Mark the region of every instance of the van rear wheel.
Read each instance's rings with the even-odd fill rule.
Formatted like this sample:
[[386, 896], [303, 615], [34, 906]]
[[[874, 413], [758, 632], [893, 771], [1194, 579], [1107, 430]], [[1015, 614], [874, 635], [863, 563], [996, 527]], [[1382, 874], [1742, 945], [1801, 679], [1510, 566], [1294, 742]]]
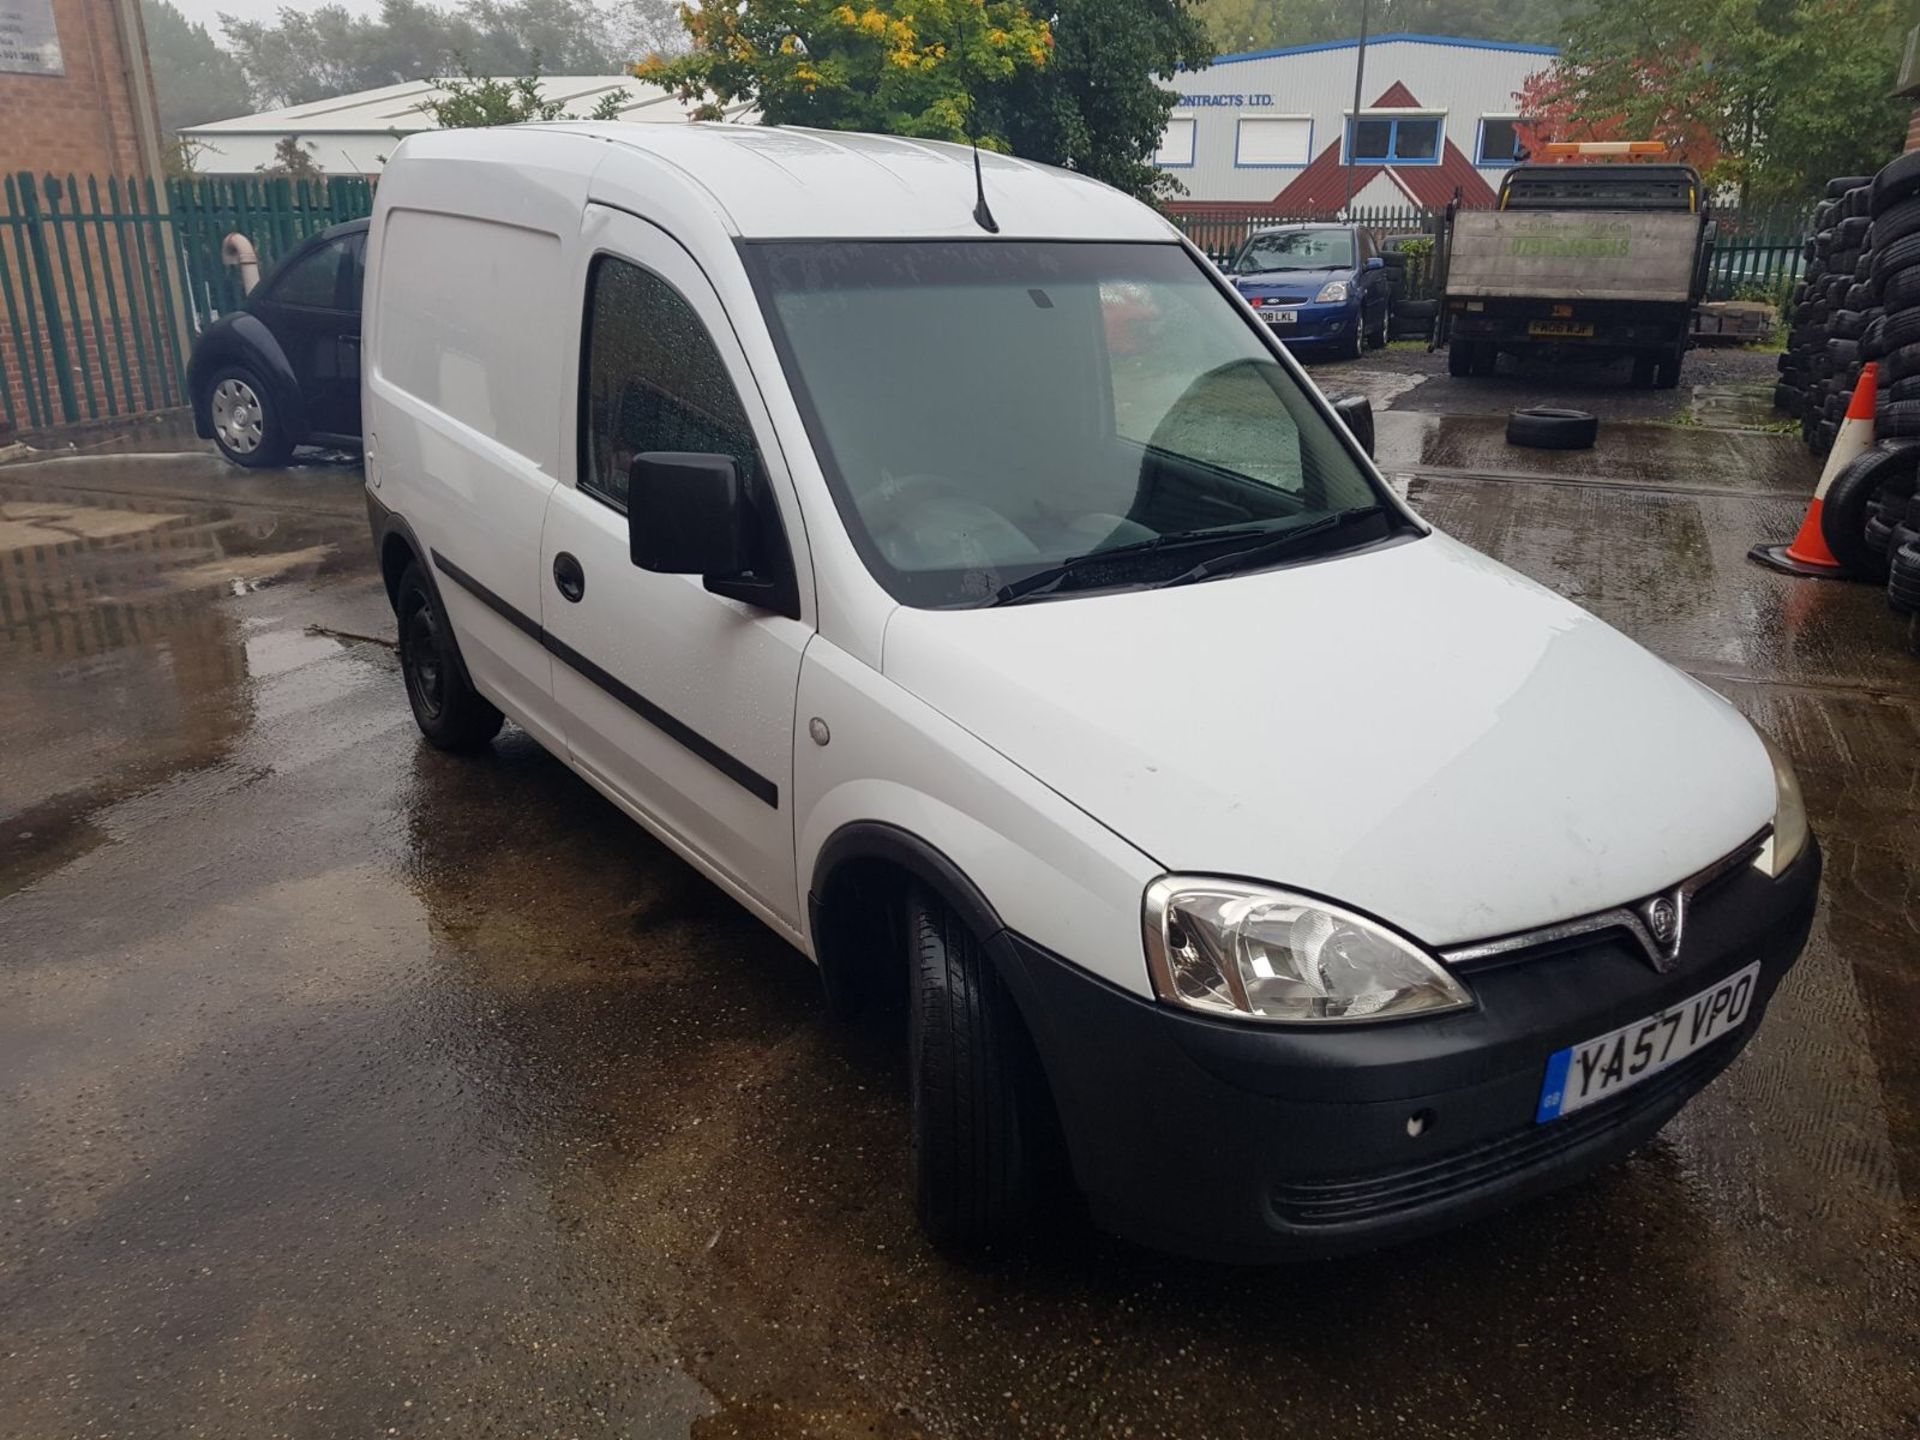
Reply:
[[460, 658], [452, 632], [417, 561], [403, 571], [396, 592], [400, 663], [409, 701], [418, 726], [425, 738], [438, 748], [455, 751], [476, 749], [489, 743], [505, 723], [502, 713], [473, 688]]
[[907, 901], [910, 975], [909, 1064], [912, 1169], [919, 1223], [936, 1246], [949, 1252], [974, 1253], [1019, 1235], [1034, 1215], [1045, 1117], [1036, 1061], [1004, 983], [971, 928], [938, 898], [916, 886]]

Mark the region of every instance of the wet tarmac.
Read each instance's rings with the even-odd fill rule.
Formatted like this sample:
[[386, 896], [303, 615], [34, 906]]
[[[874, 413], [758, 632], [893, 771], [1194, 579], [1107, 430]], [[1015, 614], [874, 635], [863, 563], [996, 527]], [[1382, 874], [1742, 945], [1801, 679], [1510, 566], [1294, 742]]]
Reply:
[[809, 966], [513, 729], [481, 759], [445, 757], [419, 743], [401, 692], [354, 472], [338, 465], [243, 476], [204, 456], [91, 459], [0, 469], [0, 1326], [0, 1436], [1017, 1436], [1911, 1437], [1920, 1434], [1920, 673], [1876, 591], [1770, 575], [1742, 559], [1749, 543], [1792, 533], [1813, 477], [1791, 446], [1676, 427], [1610, 426], [1588, 456], [1508, 451], [1489, 422], [1392, 415], [1381, 429], [1386, 468], [1436, 523], [1576, 598], [1731, 697], [1793, 750], [1828, 857], [1827, 892], [1810, 947], [1746, 1055], [1642, 1154], [1592, 1184], [1427, 1244], [1330, 1266], [1240, 1272], [1161, 1258], [1067, 1225], [1032, 1252], [980, 1270], [947, 1264], [919, 1241], [904, 1191], [905, 1105], [893, 1032], [828, 1022]]

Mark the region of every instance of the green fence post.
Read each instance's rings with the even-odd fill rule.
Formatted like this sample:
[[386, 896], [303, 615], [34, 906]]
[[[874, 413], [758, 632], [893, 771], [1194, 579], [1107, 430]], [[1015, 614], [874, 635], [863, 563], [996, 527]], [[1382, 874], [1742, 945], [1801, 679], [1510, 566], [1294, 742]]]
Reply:
[[76, 178], [70, 172], [66, 180], [71, 228], [78, 249], [82, 279], [92, 323], [94, 358], [101, 377], [108, 413], [117, 413], [123, 407], [116, 405], [98, 291], [94, 278], [84, 214]]
[[[34, 386], [31, 359], [37, 356], [37, 341], [30, 343], [29, 331], [22, 325], [4, 241], [0, 241], [0, 293], [4, 298], [10, 334], [13, 338], [20, 375], [20, 388], [30, 427], [38, 428], [42, 423]], [[0, 218], [12, 234], [17, 254], [24, 254], [20, 233], [24, 223], [16, 204], [16, 187], [13, 177], [6, 177], [4, 184], [6, 207]], [[0, 375], [0, 391], [5, 394], [7, 418], [10, 424], [19, 423], [10, 387]]]
[[175, 317], [181, 313], [169, 256], [169, 220], [161, 208], [153, 179], [147, 178], [141, 182], [145, 192], [148, 222], [153, 231], [154, 262], [147, 272], [150, 278], [157, 270], [159, 281], [159, 299], [166, 342], [160, 353], [171, 358], [169, 399], [175, 403], [186, 403], [185, 356], [181, 348], [181, 338]]
[[33, 266], [39, 289], [50, 361], [52, 365], [64, 423], [76, 423], [80, 418], [51, 260], [46, 244], [45, 227], [40, 210], [37, 184], [31, 174], [23, 171], [20, 175], [20, 190]]
[[54, 251], [58, 257], [66, 303], [64, 315], [73, 328], [73, 353], [84, 391], [88, 419], [99, 419], [99, 409], [92, 376], [92, 366], [88, 354], [81, 312], [73, 280], [72, 267], [67, 244], [68, 217], [62, 214], [60, 207], [62, 187], [57, 177], [48, 174], [43, 181], [46, 198], [46, 223]]
[[[135, 265], [135, 246], [129, 242], [129, 231], [137, 238], [136, 218], [132, 213], [132, 180], [128, 180], [124, 192], [129, 203], [123, 207], [121, 181], [116, 177], [109, 177], [109, 197], [115, 213], [115, 226], [127, 304], [128, 317], [133, 331], [135, 352], [140, 371], [142, 404], [145, 409], [155, 409], [152, 366], [147, 335], [140, 319], [142, 287], [136, 284]], [[153, 342], [157, 346], [159, 337], [153, 336]]]
[[97, 177], [89, 177], [89, 202], [94, 222], [96, 246], [100, 255], [102, 275], [106, 291], [109, 322], [112, 327], [120, 372], [120, 394], [122, 409], [134, 409], [133, 390], [126, 345], [125, 326], [120, 311], [112, 261], [113, 247], [110, 241], [106, 215], [103, 210]]

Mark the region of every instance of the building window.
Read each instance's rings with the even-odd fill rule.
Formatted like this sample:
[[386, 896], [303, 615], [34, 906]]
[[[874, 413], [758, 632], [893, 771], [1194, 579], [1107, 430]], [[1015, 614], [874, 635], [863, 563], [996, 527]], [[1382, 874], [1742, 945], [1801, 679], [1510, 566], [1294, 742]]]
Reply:
[[1478, 150], [1476, 164], [1483, 166], [1507, 166], [1519, 158], [1518, 116], [1488, 115], [1481, 117]]
[[1244, 117], [1239, 120], [1236, 141], [1236, 165], [1243, 167], [1302, 167], [1309, 163], [1312, 153], [1312, 121], [1309, 115]]
[[1442, 120], [1440, 116], [1418, 116], [1402, 118], [1379, 116], [1362, 116], [1350, 122], [1348, 134], [1348, 163], [1401, 164], [1436, 164], [1440, 161]]
[[1195, 163], [1196, 130], [1194, 117], [1176, 117], [1169, 118], [1155, 157], [1155, 163], [1160, 166], [1177, 168], [1190, 167]]

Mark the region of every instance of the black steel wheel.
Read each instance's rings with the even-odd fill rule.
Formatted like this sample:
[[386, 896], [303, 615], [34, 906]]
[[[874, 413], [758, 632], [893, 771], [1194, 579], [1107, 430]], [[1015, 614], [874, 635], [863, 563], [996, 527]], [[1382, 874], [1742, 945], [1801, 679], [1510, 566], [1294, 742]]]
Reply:
[[417, 563], [410, 563], [400, 578], [395, 597], [400, 665], [409, 701], [419, 729], [429, 742], [442, 749], [460, 751], [488, 745], [505, 723], [501, 712], [474, 689], [460, 657], [457, 644], [423, 571]]
[[244, 367], [228, 367], [216, 372], [208, 383], [206, 403], [217, 448], [231, 462], [249, 469], [283, 465], [294, 447], [277, 407], [268, 397], [267, 387], [253, 371]]

